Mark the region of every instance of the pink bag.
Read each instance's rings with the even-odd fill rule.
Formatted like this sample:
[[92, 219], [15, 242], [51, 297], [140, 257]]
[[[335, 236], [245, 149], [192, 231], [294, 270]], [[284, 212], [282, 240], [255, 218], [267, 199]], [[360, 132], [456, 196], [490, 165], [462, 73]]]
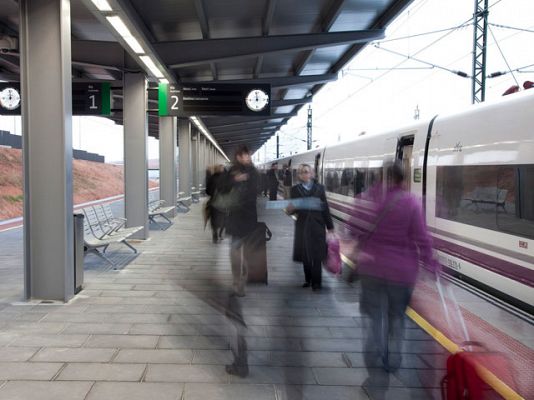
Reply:
[[327, 270], [332, 273], [336, 275], [341, 274], [342, 266], [341, 258], [340, 253], [340, 244], [338, 239], [334, 237], [327, 239], [328, 251], [327, 258], [325, 264]]

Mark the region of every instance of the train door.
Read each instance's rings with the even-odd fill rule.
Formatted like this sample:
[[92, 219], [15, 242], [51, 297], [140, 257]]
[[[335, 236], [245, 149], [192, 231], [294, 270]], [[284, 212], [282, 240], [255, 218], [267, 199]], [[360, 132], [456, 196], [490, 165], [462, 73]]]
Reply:
[[414, 141], [414, 135], [408, 135], [400, 138], [398, 142], [397, 149], [396, 159], [401, 161], [404, 169], [406, 190], [411, 191], [412, 174], [413, 166], [413, 160], [412, 156]]

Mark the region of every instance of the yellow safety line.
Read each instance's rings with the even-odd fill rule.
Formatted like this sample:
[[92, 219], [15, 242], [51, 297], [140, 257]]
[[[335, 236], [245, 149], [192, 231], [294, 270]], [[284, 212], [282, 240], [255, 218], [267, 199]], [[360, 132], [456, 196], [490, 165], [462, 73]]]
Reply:
[[[451, 353], [455, 353], [462, 350], [459, 346], [447, 337], [427, 321], [420, 315], [410, 307], [408, 307], [406, 313], [411, 319], [438, 342], [442, 346]], [[482, 380], [495, 390], [500, 395], [506, 400], [526, 400], [505, 383], [486, 368], [483, 366], [477, 363], [476, 368]], [[355, 267], [354, 263], [341, 253], [341, 258], [344, 263], [351, 268]]]

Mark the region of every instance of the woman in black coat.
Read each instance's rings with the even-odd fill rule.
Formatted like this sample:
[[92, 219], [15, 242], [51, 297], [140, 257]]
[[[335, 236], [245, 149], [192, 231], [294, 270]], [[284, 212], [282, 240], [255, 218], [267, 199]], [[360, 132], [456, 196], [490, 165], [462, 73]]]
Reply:
[[326, 229], [332, 233], [334, 228], [326, 198], [324, 186], [314, 182], [313, 177], [313, 170], [309, 164], [301, 164], [298, 169], [298, 178], [300, 183], [291, 188], [291, 199], [301, 199], [288, 207], [288, 212], [297, 215], [295, 227], [293, 260], [303, 263], [305, 278], [304, 288], [311, 286], [314, 291], [321, 289], [322, 271], [321, 263], [327, 257]]

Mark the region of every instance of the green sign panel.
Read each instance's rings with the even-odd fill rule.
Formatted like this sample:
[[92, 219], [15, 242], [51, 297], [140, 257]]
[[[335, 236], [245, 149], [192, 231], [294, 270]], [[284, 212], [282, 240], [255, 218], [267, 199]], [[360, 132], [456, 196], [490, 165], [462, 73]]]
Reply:
[[158, 87], [158, 112], [159, 116], [183, 116], [180, 112], [182, 99], [181, 90], [178, 86], [162, 83], [160, 83]]

